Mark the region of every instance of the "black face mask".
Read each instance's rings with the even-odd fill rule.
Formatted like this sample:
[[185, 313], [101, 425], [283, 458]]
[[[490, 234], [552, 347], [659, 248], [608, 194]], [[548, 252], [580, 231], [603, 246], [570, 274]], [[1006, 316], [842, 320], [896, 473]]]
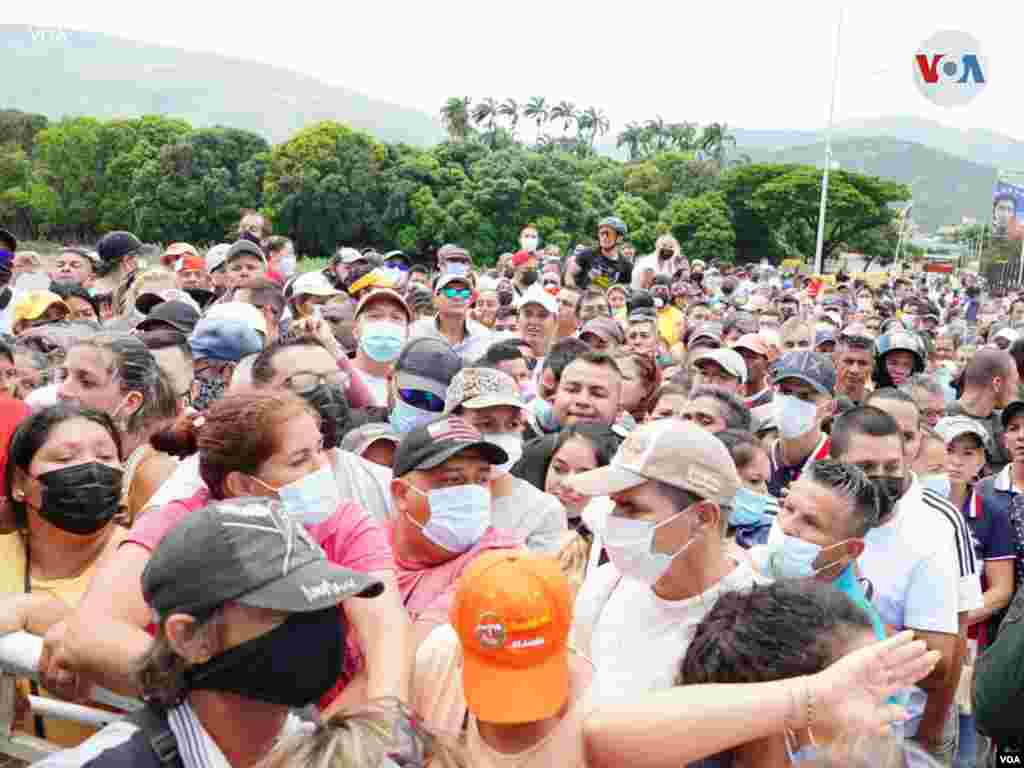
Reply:
[[659, 255], [662, 260], [666, 260], [673, 256], [674, 253], [672, 249], [662, 249], [659, 251]]
[[903, 495], [905, 488], [904, 478], [900, 477], [879, 476], [870, 478], [876, 489], [878, 495], [880, 510], [880, 519], [886, 519], [892, 512], [896, 503]]
[[72, 534], [87, 535], [95, 533], [108, 523], [119, 510], [122, 490], [123, 470], [97, 462], [89, 462], [44, 473], [36, 478], [42, 486], [40, 516], [58, 528]]
[[511, 291], [498, 291], [498, 297], [499, 305], [503, 307], [507, 306], [511, 306], [514, 298], [514, 293]]
[[321, 420], [321, 430], [325, 449], [331, 449], [339, 446], [348, 426], [350, 410], [344, 390], [337, 384], [320, 384], [310, 390], [300, 393], [305, 400], [315, 408]]
[[527, 269], [522, 272], [520, 280], [521, 284], [528, 287], [532, 285], [537, 281], [539, 274], [538, 270], [534, 269]]
[[233, 693], [251, 699], [299, 709], [315, 702], [332, 689], [342, 672], [345, 658], [347, 626], [343, 612], [335, 606], [318, 611], [290, 614], [285, 622], [266, 633], [247, 641], [187, 670], [185, 679], [191, 690], [210, 690]]

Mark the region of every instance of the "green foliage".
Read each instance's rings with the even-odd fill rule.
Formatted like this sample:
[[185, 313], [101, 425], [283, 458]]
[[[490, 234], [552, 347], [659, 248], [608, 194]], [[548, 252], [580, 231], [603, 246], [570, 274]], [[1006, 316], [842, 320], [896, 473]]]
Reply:
[[662, 214], [658, 225], [669, 232], [679, 241], [683, 251], [691, 258], [697, 258], [707, 261], [714, 259], [733, 261], [735, 237], [724, 196], [717, 192], [710, 192], [695, 198], [675, 198]]

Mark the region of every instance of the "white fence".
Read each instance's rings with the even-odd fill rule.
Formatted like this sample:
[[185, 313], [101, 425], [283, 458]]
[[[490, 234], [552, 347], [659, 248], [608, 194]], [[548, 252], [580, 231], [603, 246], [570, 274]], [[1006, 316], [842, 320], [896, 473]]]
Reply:
[[[32, 762], [62, 748], [53, 743], [25, 733], [16, 733], [13, 729], [15, 724], [15, 682], [17, 678], [38, 679], [37, 666], [42, 649], [42, 638], [23, 632], [16, 632], [0, 637], [0, 753], [27, 762]], [[94, 688], [89, 695], [92, 701], [121, 711], [113, 712], [37, 696], [28, 696], [32, 714], [54, 719], [70, 720], [99, 727], [122, 717], [124, 712], [133, 710], [142, 705], [139, 701], [99, 688]]]

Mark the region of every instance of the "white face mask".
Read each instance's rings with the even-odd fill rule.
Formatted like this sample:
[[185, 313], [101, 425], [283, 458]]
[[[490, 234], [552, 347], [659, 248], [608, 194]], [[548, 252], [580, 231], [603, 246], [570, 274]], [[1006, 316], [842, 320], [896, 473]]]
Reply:
[[817, 408], [815, 403], [805, 401], [792, 396], [776, 393], [774, 399], [780, 434], [783, 438], [794, 439], [811, 431], [816, 424]]
[[520, 241], [521, 244], [524, 250], [531, 253], [536, 251], [540, 239], [536, 236], [523, 236]]
[[650, 586], [654, 586], [671, 566], [672, 562], [683, 553], [698, 539], [695, 535], [672, 555], [653, 551], [654, 534], [658, 528], [675, 519], [684, 512], [680, 512], [659, 523], [648, 521], [634, 520], [612, 514], [608, 516], [601, 536], [610, 560], [619, 572], [626, 576], [636, 579]]
[[509, 459], [504, 464], [492, 466], [492, 473], [498, 475], [508, 474], [512, 468], [522, 455], [522, 435], [516, 431], [511, 433], [483, 433], [483, 439], [502, 448], [508, 455]]
[[775, 580], [805, 578], [815, 575], [814, 563], [821, 552], [821, 546], [784, 533], [777, 518], [773, 523], [767, 543], [767, 551], [766, 572]]
[[297, 261], [294, 253], [285, 253], [280, 260], [280, 265], [281, 273], [286, 276], [291, 276], [295, 272]]
[[479, 485], [471, 484], [435, 489], [426, 493], [411, 485], [407, 486], [418, 494], [427, 496], [430, 513], [430, 517], [425, 525], [421, 525], [410, 516], [408, 520], [421, 530], [425, 538], [449, 552], [460, 555], [476, 545], [491, 525], [491, 498], [489, 488]]
[[275, 492], [289, 515], [305, 525], [316, 525], [325, 521], [335, 514], [341, 500], [337, 483], [330, 465], [324, 467], [280, 488], [275, 488], [258, 478], [253, 478], [266, 488]]

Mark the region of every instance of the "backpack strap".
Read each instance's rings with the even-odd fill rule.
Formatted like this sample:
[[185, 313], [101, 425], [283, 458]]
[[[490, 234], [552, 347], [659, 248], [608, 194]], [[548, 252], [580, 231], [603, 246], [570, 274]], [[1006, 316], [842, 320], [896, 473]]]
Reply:
[[147, 705], [131, 713], [125, 719], [134, 724], [142, 731], [162, 768], [185, 768], [180, 754], [175, 736], [169, 725], [167, 717], [167, 711], [164, 707], [152, 704]]

